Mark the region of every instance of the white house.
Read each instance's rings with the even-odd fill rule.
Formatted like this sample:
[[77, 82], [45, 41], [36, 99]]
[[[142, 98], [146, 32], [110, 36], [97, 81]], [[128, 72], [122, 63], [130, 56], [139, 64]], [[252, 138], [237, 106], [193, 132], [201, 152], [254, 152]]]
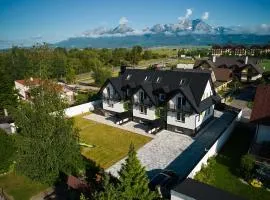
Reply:
[[213, 117], [214, 105], [219, 99], [214, 89], [211, 77], [211, 72], [198, 70], [187, 70], [183, 69], [179, 70], [149, 70], [127, 69], [121, 71], [119, 77], [108, 79], [104, 84], [100, 91], [103, 97], [103, 109], [112, 114], [126, 112], [125, 106], [125, 102], [129, 101], [132, 107], [129, 111], [132, 115], [133, 121], [146, 124], [150, 127], [155, 127], [166, 128], [169, 130], [190, 135], [195, 135], [197, 131], [207, 123]]

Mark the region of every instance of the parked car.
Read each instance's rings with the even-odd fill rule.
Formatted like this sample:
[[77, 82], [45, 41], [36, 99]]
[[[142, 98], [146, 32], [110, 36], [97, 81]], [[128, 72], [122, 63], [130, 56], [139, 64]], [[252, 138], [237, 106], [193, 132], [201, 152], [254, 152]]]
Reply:
[[163, 171], [152, 178], [149, 184], [149, 188], [152, 190], [158, 189], [162, 196], [162, 197], [166, 198], [170, 198], [170, 190], [176, 185], [178, 181], [178, 177], [176, 173], [172, 171], [168, 170], [165, 170]]

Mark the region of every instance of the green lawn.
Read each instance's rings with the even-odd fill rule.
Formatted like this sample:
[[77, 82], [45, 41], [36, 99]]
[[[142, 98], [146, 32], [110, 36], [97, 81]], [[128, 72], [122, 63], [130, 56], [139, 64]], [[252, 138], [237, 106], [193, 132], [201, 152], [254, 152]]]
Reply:
[[82, 154], [86, 157], [94, 161], [102, 167], [106, 169], [127, 155], [130, 143], [134, 144], [136, 149], [142, 146], [151, 140], [151, 138], [130, 132], [92, 121], [88, 120], [82, 118], [83, 114], [79, 116], [74, 117], [75, 121], [75, 125], [80, 129], [80, 140], [90, 145], [95, 145], [95, 147], [93, 148], [82, 147]]
[[264, 69], [266, 71], [270, 71], [270, 59], [264, 59], [261, 64], [261, 65]]
[[245, 154], [248, 150], [251, 139], [254, 133], [245, 127], [241, 126], [236, 128], [231, 137], [222, 150], [215, 158], [210, 159], [209, 164], [198, 173], [194, 178], [200, 181], [216, 187], [230, 192], [242, 197], [246, 199], [263, 200], [269, 199], [270, 193], [264, 189], [258, 189], [246, 184], [242, 183], [239, 179], [240, 174], [239, 173], [240, 160], [241, 156]]
[[0, 176], [0, 188], [4, 188], [4, 190], [8, 195], [13, 197], [16, 200], [28, 200], [33, 196], [43, 191], [44, 190], [49, 187], [49, 186], [39, 183], [31, 181], [30, 179], [24, 176], [20, 175], [18, 175], [14, 172], [4, 176]]

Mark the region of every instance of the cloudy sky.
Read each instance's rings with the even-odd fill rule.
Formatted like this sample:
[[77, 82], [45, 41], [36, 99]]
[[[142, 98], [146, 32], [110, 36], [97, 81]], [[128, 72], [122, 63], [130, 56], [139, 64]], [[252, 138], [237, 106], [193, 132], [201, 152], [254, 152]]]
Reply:
[[106, 0], [12, 0], [0, 0], [0, 42], [9, 44], [16, 41], [26, 45], [35, 41], [40, 41], [53, 42], [79, 35], [85, 31], [99, 26], [113, 27], [119, 24], [127, 24], [136, 29], [141, 29], [159, 23], [176, 23], [177, 21], [188, 17], [192, 19], [200, 18], [207, 21], [210, 25], [237, 26], [253, 26], [258, 25], [269, 26], [270, 22], [270, 0], [169, 0]]

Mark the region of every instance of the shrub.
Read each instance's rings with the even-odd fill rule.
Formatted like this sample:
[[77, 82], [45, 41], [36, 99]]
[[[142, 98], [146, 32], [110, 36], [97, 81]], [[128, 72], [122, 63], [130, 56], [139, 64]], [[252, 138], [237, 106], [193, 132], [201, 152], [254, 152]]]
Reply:
[[15, 144], [13, 136], [8, 135], [3, 131], [0, 128], [0, 174], [4, 173], [4, 172], [8, 171], [8, 170], [10, 166], [13, 162], [15, 155]]
[[254, 168], [255, 164], [255, 160], [253, 156], [249, 154], [245, 154], [247, 155], [242, 156], [241, 160], [241, 164], [240, 169], [241, 169], [241, 173], [244, 179], [248, 180], [251, 179], [252, 175], [252, 172]]
[[207, 165], [202, 165], [201, 170], [196, 174], [194, 178], [199, 181], [202, 182], [210, 184], [214, 181], [213, 170], [216, 164], [216, 162], [215, 157], [211, 157], [213, 158], [209, 158], [207, 162]]

